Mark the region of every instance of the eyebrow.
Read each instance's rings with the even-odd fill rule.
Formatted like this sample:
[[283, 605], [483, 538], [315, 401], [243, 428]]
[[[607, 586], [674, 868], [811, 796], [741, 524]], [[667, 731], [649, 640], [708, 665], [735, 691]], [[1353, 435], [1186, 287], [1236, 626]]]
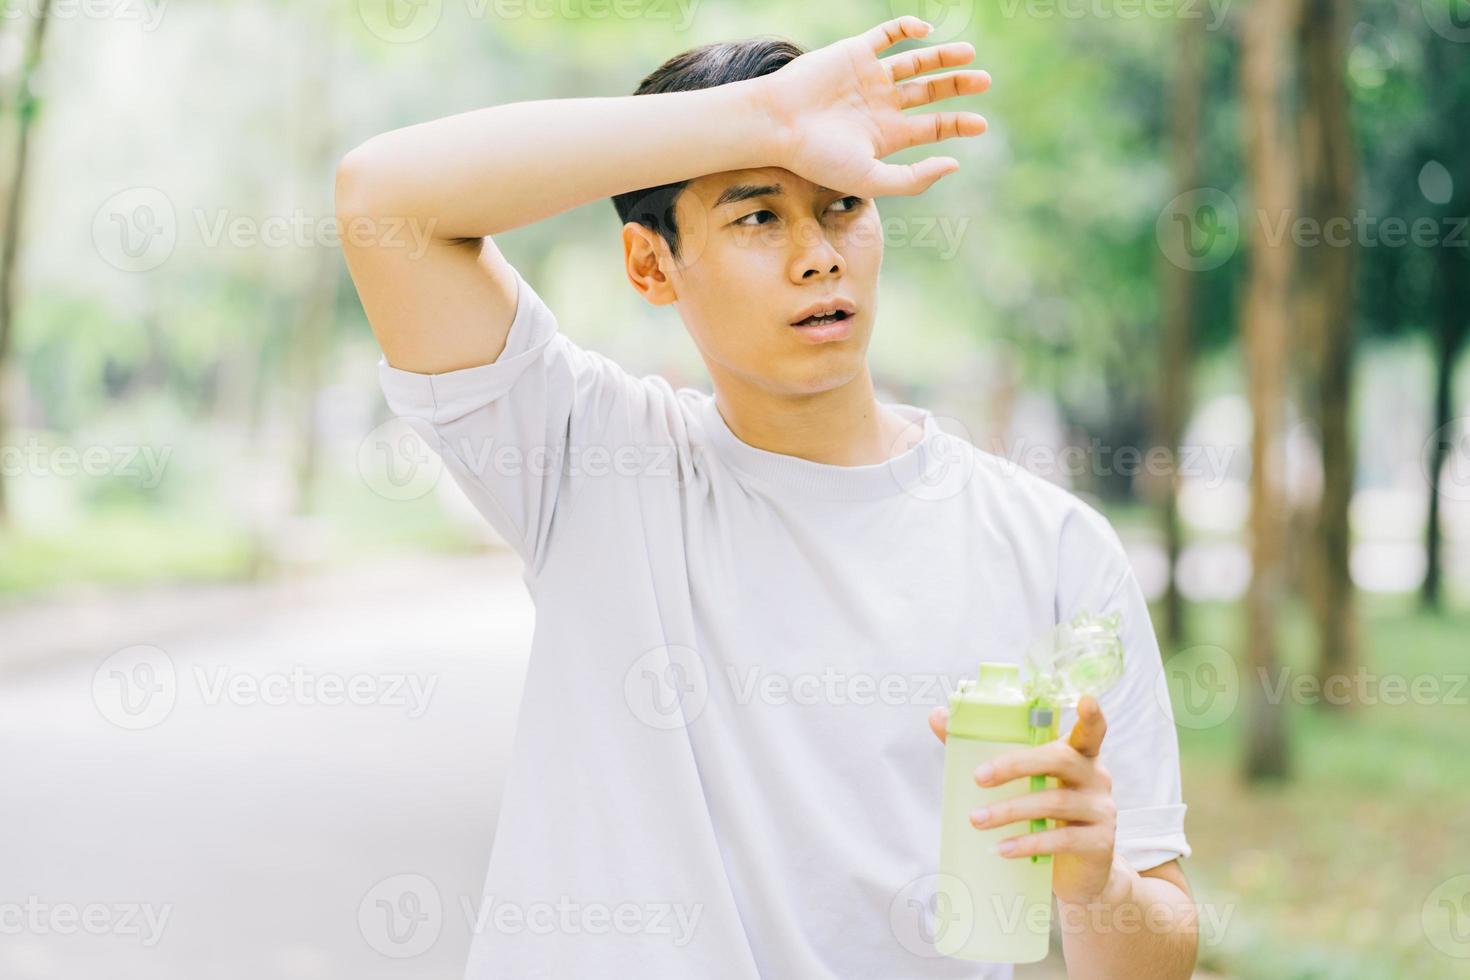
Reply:
[[[785, 191], [783, 185], [773, 184], [756, 185], [752, 184], [735, 184], [726, 188], [716, 199], [713, 206], [717, 208], [726, 204], [739, 202], [760, 197], [784, 195]], [[817, 187], [818, 193], [836, 193], [830, 189], [824, 187]]]

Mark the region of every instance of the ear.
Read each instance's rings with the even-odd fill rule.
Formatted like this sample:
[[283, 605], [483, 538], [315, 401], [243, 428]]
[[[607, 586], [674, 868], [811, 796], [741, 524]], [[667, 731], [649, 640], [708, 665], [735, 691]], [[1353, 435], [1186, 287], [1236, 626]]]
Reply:
[[621, 230], [625, 256], [625, 271], [630, 283], [651, 305], [669, 305], [678, 298], [674, 285], [665, 271], [673, 266], [672, 256], [662, 236], [635, 222], [626, 222]]

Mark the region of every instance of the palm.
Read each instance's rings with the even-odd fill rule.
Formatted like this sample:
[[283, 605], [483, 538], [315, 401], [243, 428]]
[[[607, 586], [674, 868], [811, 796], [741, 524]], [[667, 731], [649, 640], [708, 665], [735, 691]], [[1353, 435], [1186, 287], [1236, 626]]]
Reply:
[[983, 71], [959, 71], [927, 78], [913, 77], [926, 70], [968, 63], [973, 57], [973, 48], [965, 42], [911, 51], [880, 60], [877, 53], [903, 39], [928, 33], [922, 22], [907, 16], [799, 57], [769, 77], [772, 105], [790, 134], [785, 166], [800, 176], [832, 189], [864, 196], [918, 193], [958, 166], [952, 158], [935, 157], [907, 166], [883, 163], [882, 158], [901, 149], [958, 136], [977, 136], [985, 130], [985, 119], [973, 112], [943, 112], [909, 116], [903, 110], [953, 96], [983, 92], [990, 80]]

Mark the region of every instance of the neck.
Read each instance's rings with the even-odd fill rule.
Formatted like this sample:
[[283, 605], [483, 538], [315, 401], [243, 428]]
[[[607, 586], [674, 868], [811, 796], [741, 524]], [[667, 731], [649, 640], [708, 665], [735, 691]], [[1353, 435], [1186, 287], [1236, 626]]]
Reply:
[[897, 413], [877, 403], [867, 366], [847, 384], [827, 391], [797, 396], [780, 395], [733, 381], [715, 387], [715, 404], [732, 433], [744, 443], [759, 449], [830, 465], [851, 466], [878, 464], [898, 455], [920, 440], [922, 431]]

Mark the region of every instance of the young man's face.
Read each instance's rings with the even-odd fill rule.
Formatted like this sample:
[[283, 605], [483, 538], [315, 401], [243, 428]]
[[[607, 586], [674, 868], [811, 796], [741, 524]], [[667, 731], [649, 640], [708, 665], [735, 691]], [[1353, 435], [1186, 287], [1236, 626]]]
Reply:
[[[883, 251], [880, 219], [874, 201], [824, 189], [780, 167], [707, 174], [690, 182], [674, 202], [680, 237], [680, 258], [672, 261], [661, 238], [655, 243], [668, 281], [651, 300], [675, 303], [715, 381], [752, 385], [774, 394], [799, 395], [829, 390], [851, 381], [863, 368], [876, 312], [876, 292]], [[841, 322], [827, 327], [801, 328], [792, 325], [815, 305], [839, 300], [849, 312]]]

